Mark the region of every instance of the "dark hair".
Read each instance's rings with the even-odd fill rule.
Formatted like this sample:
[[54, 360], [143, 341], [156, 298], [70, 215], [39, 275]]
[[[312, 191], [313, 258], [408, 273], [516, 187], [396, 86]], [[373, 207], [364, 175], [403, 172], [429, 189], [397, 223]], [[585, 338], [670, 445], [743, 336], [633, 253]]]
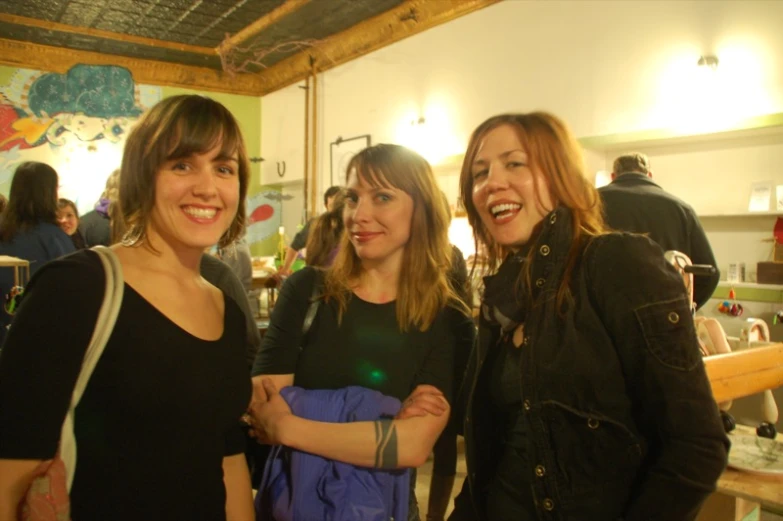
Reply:
[[14, 172], [10, 190], [9, 201], [2, 217], [2, 229], [0, 233], [0, 241], [10, 241], [19, 232], [41, 223], [57, 224], [57, 198], [58, 176], [54, 168], [44, 163], [36, 162], [26, 162], [19, 165]]
[[335, 198], [332, 210], [325, 213], [316, 218], [308, 235], [305, 260], [308, 265], [322, 267], [327, 267], [331, 255], [338, 246], [344, 229], [343, 212], [345, 201], [344, 193], [339, 189], [332, 194]]
[[164, 99], [143, 115], [130, 132], [124, 149], [119, 182], [119, 207], [111, 213], [113, 219], [122, 219], [121, 228], [135, 229], [140, 233], [138, 242], [143, 243], [146, 238], [146, 230], [155, 199], [155, 182], [158, 169], [165, 161], [206, 152], [220, 144], [222, 155], [230, 156], [236, 153], [238, 157], [239, 203], [236, 216], [217, 244], [222, 249], [243, 235], [246, 221], [245, 202], [249, 181], [249, 163], [243, 138], [236, 119], [223, 105], [209, 98], [198, 95], [180, 95]]
[[57, 207], [59, 211], [67, 207], [71, 207], [77, 219], [79, 218], [78, 210], [74, 202], [68, 199], [62, 198], [58, 199]]
[[2, 194], [0, 194], [0, 215], [4, 211], [8, 203], [8, 200], [6, 196]]
[[330, 186], [324, 193], [324, 205], [326, 206], [328, 203], [328, 199], [335, 196], [341, 192], [342, 191], [342, 187], [338, 186]]

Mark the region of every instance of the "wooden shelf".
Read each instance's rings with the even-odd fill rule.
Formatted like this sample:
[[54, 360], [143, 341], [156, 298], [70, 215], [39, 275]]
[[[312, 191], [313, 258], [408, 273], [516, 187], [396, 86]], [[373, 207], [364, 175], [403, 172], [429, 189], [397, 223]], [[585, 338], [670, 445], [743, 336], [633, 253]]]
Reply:
[[783, 136], [783, 113], [776, 113], [767, 115], [750, 118], [737, 124], [733, 128], [710, 132], [694, 134], [685, 134], [679, 131], [670, 129], [660, 129], [594, 136], [587, 136], [579, 139], [580, 144], [586, 149], [605, 152], [622, 152], [630, 149], [664, 147], [710, 143], [717, 145], [721, 142], [729, 140], [755, 139], [764, 137]]
[[746, 212], [724, 213], [718, 213], [698, 214], [697, 217], [700, 218], [743, 218], [766, 217], [783, 217], [783, 211], [766, 211], [764, 212]]
[[267, 187], [280, 186], [287, 186], [300, 185], [304, 183], [304, 178], [293, 179], [291, 180], [287, 180], [284, 178], [280, 178], [280, 180], [275, 180], [272, 182], [262, 182], [261, 186]]
[[766, 290], [783, 291], [783, 284], [763, 284], [751, 282], [738, 282], [734, 283], [726, 281], [719, 281], [718, 286], [721, 287], [732, 287], [736, 289], [757, 289]]

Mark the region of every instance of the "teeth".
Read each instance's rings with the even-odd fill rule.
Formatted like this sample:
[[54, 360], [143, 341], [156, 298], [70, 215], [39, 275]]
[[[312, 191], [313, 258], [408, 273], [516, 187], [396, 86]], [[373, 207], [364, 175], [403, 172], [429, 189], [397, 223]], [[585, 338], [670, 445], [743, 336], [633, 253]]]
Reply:
[[517, 204], [505, 203], [507, 204], [502, 204], [494, 206], [490, 208], [490, 212], [495, 216], [503, 212], [517, 210], [521, 208], [521, 204]]
[[188, 214], [198, 218], [209, 219], [214, 217], [216, 213], [216, 209], [212, 208], [205, 208], [185, 207], [184, 210]]

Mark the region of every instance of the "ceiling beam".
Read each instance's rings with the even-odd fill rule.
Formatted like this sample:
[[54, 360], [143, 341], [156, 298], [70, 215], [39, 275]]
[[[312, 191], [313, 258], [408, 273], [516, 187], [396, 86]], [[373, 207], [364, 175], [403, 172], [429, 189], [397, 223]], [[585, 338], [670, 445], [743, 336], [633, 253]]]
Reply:
[[283, 18], [294, 12], [310, 2], [312, 0], [286, 0], [285, 2], [273, 10], [267, 13], [231, 37], [226, 39], [216, 48], [218, 52], [225, 52], [254, 36]]
[[416, 0], [407, 0], [396, 7], [315, 44], [307, 50], [290, 57], [260, 72], [262, 83], [261, 95], [270, 93], [302, 80], [311, 72], [311, 56], [315, 57], [317, 72], [322, 72], [408, 37], [493, 4], [501, 0], [454, 0], [450, 1]]
[[0, 14], [0, 22], [71, 34], [82, 35], [128, 43], [136, 44], [153, 47], [211, 56], [217, 56], [217, 48], [204, 47], [125, 34], [85, 27], [80, 27], [54, 22], [1, 13]]
[[104, 65], [113, 65], [127, 68], [132, 73], [135, 83], [180, 87], [189, 89], [221, 92], [255, 96], [259, 96], [263, 86], [262, 79], [258, 75], [240, 74], [232, 76], [227, 73], [207, 68], [188, 66], [166, 62], [138, 59], [86, 51], [74, 50], [0, 38], [0, 64], [15, 67], [62, 73], [66, 72], [73, 66], [79, 64]]

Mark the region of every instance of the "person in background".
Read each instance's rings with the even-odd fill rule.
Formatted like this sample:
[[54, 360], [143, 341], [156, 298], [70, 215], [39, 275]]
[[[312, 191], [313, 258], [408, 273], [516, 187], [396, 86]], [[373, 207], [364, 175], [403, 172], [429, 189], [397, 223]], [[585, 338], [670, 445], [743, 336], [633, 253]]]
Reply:
[[[438, 439], [433, 449], [433, 465], [428, 498], [427, 521], [443, 521], [450, 502], [457, 469], [457, 435], [461, 429], [457, 415], [452, 414], [446, 427]], [[468, 280], [467, 266], [462, 253], [457, 246], [451, 244], [451, 267], [448, 273], [448, 280], [455, 293], [468, 308], [472, 310], [472, 293]], [[467, 339], [475, 339], [475, 326], [471, 323], [465, 323], [466, 330], [461, 334], [466, 340], [456, 344], [460, 349], [454, 352], [454, 387], [456, 394], [462, 386], [464, 374], [472, 345]], [[414, 412], [409, 405], [399, 417], [406, 417]], [[449, 209], [448, 197], [442, 192], [444, 203]]]
[[[223, 266], [216, 265], [207, 257], [216, 258], [206, 254], [202, 259], [202, 276], [234, 299], [240, 304], [247, 317], [248, 354], [251, 367], [261, 343], [261, 338], [255, 318], [258, 314], [259, 305], [258, 300], [259, 291], [253, 289], [252, 259], [250, 249], [243, 236], [235, 242], [230, 248], [217, 248], [217, 256]], [[223, 267], [224, 265], [233, 276], [229, 278]]]
[[[12, 179], [8, 204], [0, 219], [0, 255], [16, 257], [30, 261], [29, 272], [31, 276], [47, 263], [74, 251], [74, 244], [58, 224], [57, 213], [57, 198], [58, 176], [55, 170], [47, 164], [36, 162], [24, 162], [17, 167]], [[0, 272], [0, 296], [6, 297], [14, 283], [13, 270], [3, 268]], [[5, 335], [11, 317], [3, 312], [0, 316], [0, 346]]]
[[704, 367], [689, 305], [680, 276], [666, 260], [659, 245], [643, 235], [605, 232], [599, 194], [585, 175], [580, 146], [564, 123], [549, 113], [496, 115], [483, 123], [471, 135], [460, 177], [460, 194], [476, 239], [488, 253], [489, 269], [481, 304], [478, 341], [471, 355], [466, 375], [464, 427], [468, 476], [449, 520], [564, 520], [692, 521], [726, 466], [729, 445]]
[[333, 198], [330, 204], [331, 209], [315, 219], [315, 223], [308, 234], [305, 259], [307, 265], [319, 267], [330, 267], [338, 252], [344, 230], [343, 213], [345, 202], [344, 192], [340, 191]]
[[[379, 144], [360, 151], [348, 164], [343, 217], [345, 230], [334, 264], [326, 271], [308, 266], [290, 276], [283, 285], [253, 370], [254, 399], [249, 410], [253, 428], [264, 441], [359, 466], [384, 469], [416, 467], [425, 462], [447, 421], [453, 381], [453, 360], [457, 341], [473, 342], [460, 336], [472, 322], [467, 307], [458, 299], [448, 281], [451, 253], [448, 238], [448, 214], [429, 164], [419, 154], [398, 145]], [[413, 417], [375, 422], [319, 423], [294, 416], [277, 390], [294, 384], [305, 389], [340, 389], [358, 385], [405, 401], [420, 386], [433, 391], [441, 416], [428, 413]], [[301, 329], [316, 285], [322, 279], [322, 300], [305, 338]], [[413, 493], [409, 519], [418, 520], [419, 516]]]
[[[122, 304], [114, 329], [78, 406], [74, 428], [78, 448], [76, 472], [70, 494], [71, 517], [75, 520], [253, 520], [252, 494], [244, 453], [244, 437], [239, 420], [250, 400], [251, 388], [244, 346], [244, 316], [235, 302], [201, 277], [199, 267], [205, 249], [216, 243], [225, 248], [244, 233], [245, 198], [249, 181], [249, 162], [239, 127], [230, 112], [219, 103], [199, 95], [181, 95], [163, 99], [139, 119], [126, 139], [120, 177], [120, 205], [127, 230], [121, 243], [111, 248], [120, 262], [125, 283]], [[17, 507], [39, 465], [56, 454], [61, 427], [104, 294], [105, 276], [98, 254], [88, 249], [47, 265], [32, 278], [0, 356], [0, 519], [15, 519]], [[79, 306], [63, 306], [63, 297], [79, 295]]]
[[648, 157], [640, 153], [630, 153], [617, 157], [613, 163], [612, 182], [598, 190], [603, 203], [605, 220], [609, 227], [616, 230], [646, 234], [666, 251], [676, 250], [687, 255], [693, 263], [714, 266], [716, 270], [713, 275], [694, 277], [694, 300], [698, 309], [709, 300], [718, 284], [720, 275], [717, 270], [717, 264], [708, 239], [693, 208], [685, 202], [665, 191], [652, 180], [653, 176]]
[[63, 231], [70, 237], [76, 250], [87, 248], [85, 242], [78, 228], [79, 224], [79, 216], [75, 203], [68, 199], [60, 198], [58, 201], [58, 222]]
[[93, 210], [84, 214], [80, 221], [79, 230], [88, 248], [97, 245], [102, 245], [107, 246], [112, 244], [111, 239], [112, 234], [110, 226], [110, 204], [118, 199], [119, 181], [119, 176], [120, 170], [118, 169], [110, 174], [105, 183], [105, 188]]
[[241, 283], [246, 293], [246, 298], [248, 298], [252, 290], [252, 258], [249, 246], [243, 237], [240, 239], [228, 249], [217, 249], [217, 256], [226, 264], [231, 268]]
[[[294, 237], [291, 243], [286, 249], [286, 253], [285, 258], [277, 273], [278, 277], [288, 277], [291, 273], [291, 268], [300, 250], [306, 246], [310, 231], [311, 225], [316, 218], [312, 218], [305, 225]], [[327, 212], [331, 210], [335, 198], [342, 188], [338, 186], [331, 186], [324, 192], [324, 202]]]
[[0, 195], [0, 215], [2, 215], [2, 213], [5, 209], [7, 205], [8, 201], [8, 200], [5, 195], [1, 194]]

